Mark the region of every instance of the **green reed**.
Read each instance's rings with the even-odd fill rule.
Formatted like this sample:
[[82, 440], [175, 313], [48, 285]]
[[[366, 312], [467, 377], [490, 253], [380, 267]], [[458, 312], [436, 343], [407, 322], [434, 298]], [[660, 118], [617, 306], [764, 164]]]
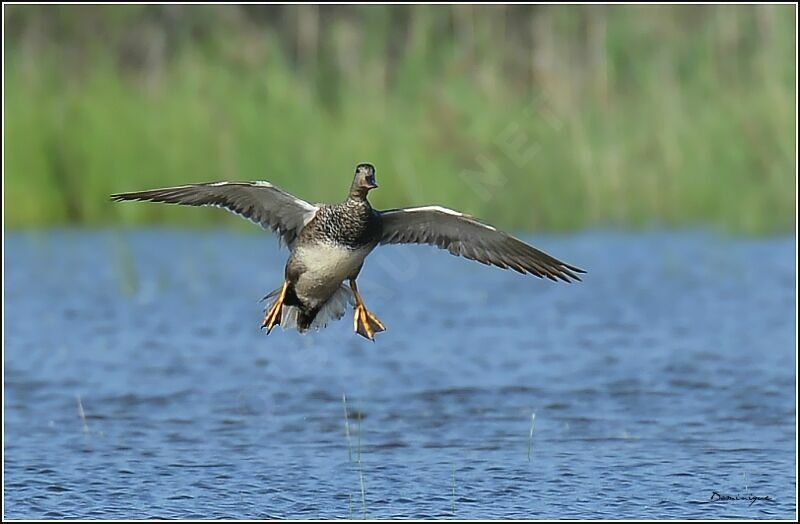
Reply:
[[5, 71], [5, 221], [10, 228], [67, 224], [237, 224], [218, 210], [190, 210], [151, 204], [114, 204], [106, 197], [113, 192], [224, 179], [266, 179], [309, 200], [328, 201], [343, 199], [354, 164], [368, 160], [377, 165], [380, 188], [371, 198], [378, 208], [435, 202], [465, 210], [504, 227], [521, 230], [707, 225], [732, 232], [765, 233], [793, 231], [795, 211], [795, 27], [794, 6], [541, 6], [534, 8], [491, 6], [416, 6], [329, 8], [295, 6], [253, 12], [221, 6], [174, 7], [173, 18], [155, 16], [167, 7], [11, 6], [7, 8]]

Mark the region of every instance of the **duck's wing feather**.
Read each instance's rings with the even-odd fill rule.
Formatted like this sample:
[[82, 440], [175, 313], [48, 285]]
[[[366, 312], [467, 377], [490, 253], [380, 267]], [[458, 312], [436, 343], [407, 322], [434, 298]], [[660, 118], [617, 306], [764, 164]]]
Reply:
[[383, 225], [382, 244], [430, 244], [449, 251], [450, 253], [483, 263], [551, 279], [568, 282], [580, 279], [577, 273], [586, 273], [582, 269], [565, 263], [539, 250], [516, 238], [470, 216], [451, 209], [438, 206], [419, 207], [394, 209], [381, 212]]
[[189, 185], [136, 192], [122, 193], [110, 195], [113, 201], [146, 201], [195, 206], [210, 206], [221, 207], [265, 228], [276, 232], [287, 245], [291, 245], [303, 227], [311, 220], [318, 209], [317, 206], [296, 197], [264, 181], [252, 182], [221, 182]]

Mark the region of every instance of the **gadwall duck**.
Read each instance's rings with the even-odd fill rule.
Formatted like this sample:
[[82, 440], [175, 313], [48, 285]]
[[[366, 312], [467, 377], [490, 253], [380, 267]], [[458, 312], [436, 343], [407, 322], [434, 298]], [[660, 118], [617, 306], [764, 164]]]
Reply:
[[[508, 234], [463, 213], [439, 206], [412, 207], [381, 211], [373, 209], [367, 198], [369, 191], [378, 187], [374, 165], [363, 163], [356, 166], [355, 174], [347, 199], [340, 204], [313, 204], [298, 198], [264, 181], [208, 183], [110, 195], [113, 201], [147, 201], [196, 206], [214, 206], [226, 209], [277, 233], [290, 250], [283, 285], [263, 298], [274, 298], [266, 313], [261, 327], [269, 332], [279, 323], [285, 329], [294, 328], [303, 333], [312, 328], [318, 329], [343, 316], [348, 304], [354, 304], [354, 331], [372, 341], [377, 332], [386, 331], [383, 323], [366, 307], [355, 283], [367, 256], [376, 246], [383, 244], [430, 244], [471, 260], [555, 281], [579, 281], [578, 273], [585, 273], [582, 269], [565, 263]], [[349, 289], [342, 283], [349, 281]]]

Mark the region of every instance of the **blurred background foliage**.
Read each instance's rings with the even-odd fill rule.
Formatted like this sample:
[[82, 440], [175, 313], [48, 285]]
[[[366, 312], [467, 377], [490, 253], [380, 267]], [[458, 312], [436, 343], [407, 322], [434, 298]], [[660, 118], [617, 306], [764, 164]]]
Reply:
[[794, 231], [796, 174], [795, 5], [512, 6], [112, 5], [4, 5], [5, 226], [24, 227], [70, 224], [240, 224], [219, 210], [190, 210], [151, 204], [111, 204], [108, 193], [226, 179], [266, 179], [308, 200], [333, 201], [344, 198], [356, 162], [375, 162], [381, 187], [371, 198], [376, 207], [437, 203], [462, 209], [514, 230], [570, 230], [587, 227], [709, 226], [743, 234]]

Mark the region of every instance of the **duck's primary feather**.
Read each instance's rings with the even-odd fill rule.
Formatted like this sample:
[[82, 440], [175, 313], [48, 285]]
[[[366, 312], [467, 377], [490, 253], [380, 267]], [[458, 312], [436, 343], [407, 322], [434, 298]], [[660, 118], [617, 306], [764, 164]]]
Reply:
[[221, 182], [189, 185], [136, 192], [113, 194], [110, 198], [115, 201], [146, 201], [197, 206], [211, 206], [220, 207], [239, 215], [269, 230], [276, 232], [287, 245], [291, 245], [304, 227], [314, 216], [319, 208], [315, 205], [298, 198], [264, 181], [252, 182]]
[[388, 210], [381, 213], [383, 223], [382, 244], [416, 243], [433, 245], [469, 259], [507, 269], [513, 269], [521, 273], [529, 273], [536, 276], [568, 282], [580, 279], [576, 273], [583, 273], [583, 270], [565, 263], [535, 248], [516, 238], [470, 216], [450, 209], [438, 206], [419, 207]]

